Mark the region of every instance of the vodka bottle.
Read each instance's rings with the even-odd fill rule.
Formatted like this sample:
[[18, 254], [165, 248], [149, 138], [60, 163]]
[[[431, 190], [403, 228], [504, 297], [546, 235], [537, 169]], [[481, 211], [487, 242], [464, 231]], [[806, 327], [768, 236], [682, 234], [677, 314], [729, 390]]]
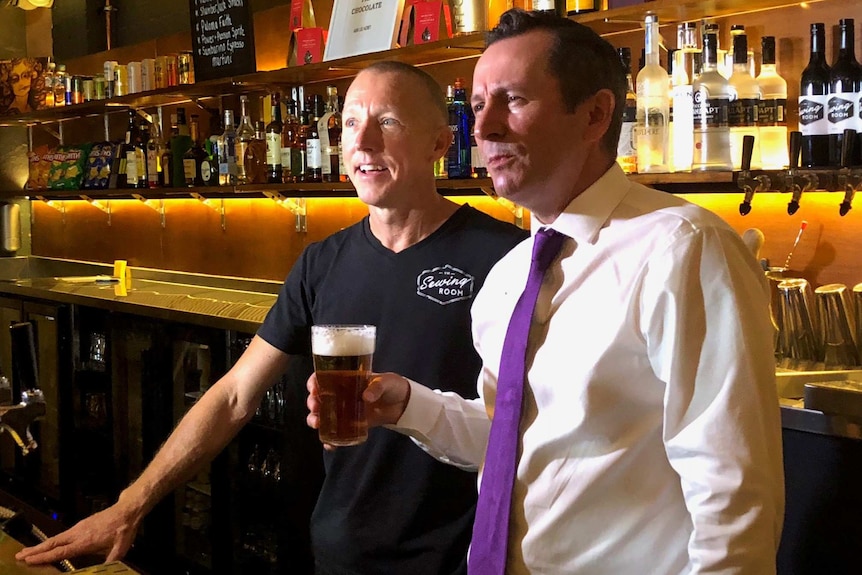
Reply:
[[672, 134], [673, 145], [671, 149], [672, 159], [672, 166], [674, 171], [687, 171], [691, 169], [693, 153], [693, 117], [692, 82], [696, 73], [695, 57], [701, 55], [697, 43], [697, 33], [696, 24], [692, 22], [677, 25], [677, 50], [673, 56], [674, 60], [672, 78], [673, 121]]
[[[829, 140], [829, 166], [841, 166], [841, 151], [845, 129], [852, 129], [859, 132], [862, 127], [862, 118], [860, 118], [860, 96], [862, 96], [862, 70], [855, 57], [854, 34], [854, 20], [847, 18], [839, 21], [840, 39], [838, 55], [830, 70], [830, 86], [827, 104], [827, 113]], [[858, 165], [860, 156], [858, 146], [851, 146], [851, 155], [848, 165]]]
[[704, 35], [703, 56], [703, 70], [693, 83], [694, 150], [692, 170], [731, 170], [733, 166], [730, 154], [730, 138], [728, 120], [728, 111], [731, 93], [727, 80], [718, 72], [718, 51], [716, 34], [711, 32]]
[[637, 101], [631, 71], [631, 50], [627, 47], [617, 49], [620, 60], [626, 75], [627, 83], [626, 100], [623, 115], [620, 136], [617, 148], [617, 161], [625, 173], [633, 173], [637, 171], [637, 154], [635, 138], [637, 119]]
[[758, 119], [758, 108], [761, 92], [756, 80], [751, 74], [748, 62], [748, 51], [747, 36], [742, 32], [738, 32], [733, 38], [733, 66], [731, 75], [728, 80], [731, 90], [731, 99], [728, 118], [730, 129], [730, 151], [734, 170], [740, 170], [742, 162], [742, 147], [743, 139], [747, 134], [755, 137], [751, 163], [751, 167], [757, 169], [761, 166], [759, 149], [760, 141], [757, 125]]
[[823, 23], [812, 23], [811, 28], [811, 50], [809, 62], [802, 73], [799, 100], [799, 127], [802, 134], [801, 166], [805, 167], [824, 166], [828, 165], [829, 155], [829, 145], [828, 122], [826, 115], [826, 110], [830, 85], [830, 69], [825, 58], [825, 27]]
[[778, 73], [776, 67], [776, 53], [775, 36], [766, 36], [761, 39], [762, 55], [761, 71], [757, 79], [761, 92], [761, 99], [758, 109], [758, 125], [760, 137], [760, 144], [761, 164], [764, 169], [781, 169], [789, 166], [786, 111], [787, 103], [787, 83]]
[[668, 76], [666, 70], [659, 65], [659, 31], [658, 16], [649, 13], [646, 17], [645, 50], [645, 67], [637, 74], [637, 135], [636, 139], [637, 159], [637, 172], [644, 173], [668, 172], [668, 139], [669, 109]]
[[241, 113], [239, 125], [236, 132], [235, 141], [235, 155], [237, 166], [237, 179], [239, 184], [244, 184], [251, 183], [245, 165], [245, 161], [248, 145], [255, 140], [255, 130], [248, 113], [248, 97], [244, 95], [240, 96], [241, 108]]

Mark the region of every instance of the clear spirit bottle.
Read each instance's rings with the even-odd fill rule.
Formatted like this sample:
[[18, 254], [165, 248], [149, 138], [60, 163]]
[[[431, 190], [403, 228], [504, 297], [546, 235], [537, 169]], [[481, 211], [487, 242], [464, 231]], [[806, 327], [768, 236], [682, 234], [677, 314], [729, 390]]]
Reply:
[[645, 47], [645, 65], [637, 75], [637, 134], [636, 138], [637, 158], [637, 172], [642, 173], [660, 173], [669, 171], [668, 148], [669, 112], [668, 73], [659, 63], [659, 24], [657, 15], [649, 14], [646, 16]]
[[670, 151], [673, 171], [687, 171], [691, 169], [693, 156], [693, 119], [692, 82], [695, 76], [699, 71], [696, 61], [700, 59], [700, 51], [697, 40], [697, 26], [693, 21], [677, 25], [677, 50], [673, 55], [674, 60], [672, 77], [673, 123], [672, 132], [673, 146]]
[[251, 183], [245, 164], [245, 159], [249, 144], [255, 140], [255, 130], [250, 118], [248, 111], [248, 97], [244, 95], [240, 96], [241, 108], [241, 113], [239, 125], [236, 131], [235, 140], [235, 155], [237, 167], [237, 179], [239, 184], [246, 184]]
[[789, 163], [788, 147], [787, 108], [787, 82], [778, 74], [776, 64], [776, 49], [775, 36], [765, 36], [761, 39], [762, 57], [761, 71], [757, 79], [761, 92], [761, 99], [758, 109], [758, 124], [760, 139], [761, 166], [765, 169], [782, 169], [788, 167]]
[[755, 137], [751, 163], [752, 168], [759, 169], [761, 165], [759, 148], [760, 142], [758, 127], [758, 108], [761, 95], [759, 85], [751, 73], [749, 65], [747, 36], [744, 32], [739, 31], [732, 36], [733, 46], [732, 56], [733, 60], [732, 74], [728, 80], [731, 90], [731, 99], [728, 118], [730, 129], [730, 152], [734, 170], [740, 170], [742, 162], [742, 156], [743, 138], [747, 135]]
[[731, 170], [733, 166], [730, 153], [730, 135], [728, 121], [728, 115], [731, 93], [728, 81], [718, 72], [718, 48], [717, 35], [711, 32], [704, 35], [702, 72], [695, 78], [693, 85], [693, 124], [694, 146], [692, 170]]

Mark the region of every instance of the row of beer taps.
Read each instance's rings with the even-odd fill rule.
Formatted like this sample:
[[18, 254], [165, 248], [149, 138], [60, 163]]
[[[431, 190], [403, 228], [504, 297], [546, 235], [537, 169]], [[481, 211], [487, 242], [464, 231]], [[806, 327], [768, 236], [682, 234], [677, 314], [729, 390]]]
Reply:
[[754, 136], [745, 136], [743, 140], [743, 153], [741, 169], [737, 176], [737, 186], [744, 191], [744, 198], [739, 207], [739, 213], [744, 216], [751, 212], [753, 199], [756, 193], [766, 191], [790, 192], [791, 198], [787, 206], [788, 215], [794, 215], [799, 209], [803, 193], [816, 190], [843, 192], [843, 198], [839, 206], [839, 216], [845, 216], [852, 208], [852, 204], [856, 191], [862, 187], [862, 168], [856, 167], [851, 169], [851, 159], [857, 133], [854, 129], [844, 130], [841, 149], [840, 168], [800, 168], [799, 164], [802, 145], [802, 133], [797, 131], [790, 132], [789, 145], [789, 167], [785, 170], [751, 170], [751, 164], [754, 142]]

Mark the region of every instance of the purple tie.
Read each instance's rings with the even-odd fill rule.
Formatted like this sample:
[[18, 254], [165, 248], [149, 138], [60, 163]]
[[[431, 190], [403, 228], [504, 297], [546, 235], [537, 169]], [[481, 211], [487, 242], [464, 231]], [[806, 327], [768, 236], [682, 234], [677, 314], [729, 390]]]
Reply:
[[510, 511], [517, 459], [519, 436], [519, 427], [526, 370], [526, 352], [532, 317], [538, 295], [546, 270], [558, 254], [567, 235], [545, 228], [535, 234], [531, 266], [526, 286], [513, 311], [503, 345], [494, 412], [477, 506], [468, 566], [468, 575], [504, 575], [506, 566]]

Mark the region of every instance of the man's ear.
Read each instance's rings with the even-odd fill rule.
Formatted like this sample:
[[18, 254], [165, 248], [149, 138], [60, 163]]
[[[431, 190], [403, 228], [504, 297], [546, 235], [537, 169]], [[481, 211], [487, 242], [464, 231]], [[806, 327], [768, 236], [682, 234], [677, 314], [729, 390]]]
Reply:
[[615, 107], [615, 97], [612, 91], [608, 89], [600, 89], [585, 102], [589, 107], [588, 111], [589, 115], [584, 137], [590, 141], [600, 141], [608, 130], [612, 120]]
[[435, 161], [442, 157], [444, 157], [452, 143], [453, 137], [449, 125], [439, 128], [435, 141], [434, 150], [434, 159]]

